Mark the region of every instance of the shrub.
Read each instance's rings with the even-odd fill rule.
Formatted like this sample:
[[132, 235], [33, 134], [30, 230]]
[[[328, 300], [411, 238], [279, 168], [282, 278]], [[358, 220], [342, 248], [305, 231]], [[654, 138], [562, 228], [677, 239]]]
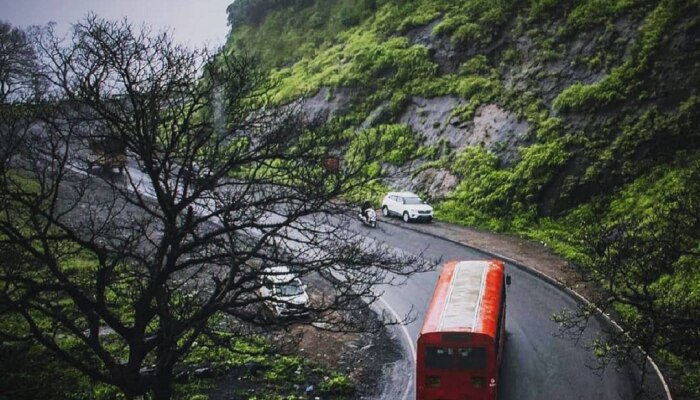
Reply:
[[328, 379], [320, 383], [318, 389], [321, 394], [331, 395], [346, 394], [352, 394], [355, 390], [354, 386], [347, 376], [335, 374]]

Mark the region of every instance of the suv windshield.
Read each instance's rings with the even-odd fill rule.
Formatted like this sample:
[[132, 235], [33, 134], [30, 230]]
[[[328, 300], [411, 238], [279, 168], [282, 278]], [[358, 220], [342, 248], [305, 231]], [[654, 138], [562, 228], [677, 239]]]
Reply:
[[418, 197], [404, 197], [403, 199], [405, 204], [411, 205], [424, 204], [424, 202]]
[[303, 289], [302, 285], [298, 282], [293, 281], [288, 283], [278, 284], [275, 287], [275, 291], [277, 295], [284, 296], [293, 296], [303, 294]]

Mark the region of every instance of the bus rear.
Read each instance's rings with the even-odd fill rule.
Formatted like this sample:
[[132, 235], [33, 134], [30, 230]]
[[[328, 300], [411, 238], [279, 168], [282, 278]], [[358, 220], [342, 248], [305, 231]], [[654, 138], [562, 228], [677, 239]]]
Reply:
[[482, 334], [460, 333], [428, 333], [420, 336], [418, 342], [417, 365], [417, 399], [422, 400], [440, 399], [444, 400], [496, 399], [496, 379], [498, 366], [496, 360], [496, 352], [493, 338]]
[[453, 261], [445, 264], [439, 279], [417, 343], [416, 378], [416, 400], [469, 400], [496, 399], [498, 375], [505, 331], [505, 292], [504, 265], [499, 261]]

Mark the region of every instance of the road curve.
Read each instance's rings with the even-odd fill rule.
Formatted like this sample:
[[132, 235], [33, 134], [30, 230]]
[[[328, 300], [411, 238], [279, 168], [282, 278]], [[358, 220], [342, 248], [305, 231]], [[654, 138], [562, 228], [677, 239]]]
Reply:
[[[553, 399], [580, 400], [633, 399], [640, 383], [639, 374], [634, 367], [623, 365], [618, 368], [609, 367], [602, 371], [592, 370], [595, 360], [590, 349], [586, 347], [596, 337], [600, 337], [609, 325], [606, 321], [592, 320], [579, 342], [558, 335], [558, 327], [551, 318], [554, 313], [577, 307], [578, 301], [565, 291], [510, 263], [506, 263], [506, 272], [512, 276], [513, 282], [509, 288], [507, 301], [506, 344], [499, 386], [499, 400], [542, 400]], [[391, 378], [391, 384], [397, 387], [384, 390], [383, 399], [415, 399], [414, 369], [415, 345], [439, 272], [433, 271], [411, 277], [402, 287], [384, 287], [381, 304], [390, 312], [401, 316], [411, 311], [416, 320], [398, 328], [407, 360], [394, 375], [400, 375], [404, 379]], [[424, 257], [444, 260], [459, 259], [487, 259], [489, 255], [453, 242], [391, 224], [381, 223], [377, 230], [357, 225], [356, 229], [366, 231], [368, 235], [393, 247], [409, 253], [423, 253]], [[650, 398], [666, 398], [659, 389], [659, 393], [650, 393]], [[658, 382], [657, 376], [651, 375], [646, 378]]]
[[[608, 368], [601, 373], [595, 373], [589, 366], [594, 365], [592, 354], [584, 345], [603, 332], [606, 321], [592, 321], [578, 346], [568, 339], [556, 336], [558, 327], [551, 319], [552, 314], [567, 308], [571, 309], [577, 306], [577, 300], [565, 291], [507, 262], [505, 271], [513, 277], [513, 284], [508, 288], [506, 333], [506, 345], [499, 386], [499, 400], [545, 400], [552, 399], [579, 400], [632, 399], [639, 385], [638, 373], [632, 367]], [[414, 365], [415, 359], [415, 345], [438, 275], [438, 270], [412, 276], [402, 287], [387, 286], [379, 289], [384, 291], [380, 301], [387, 311], [400, 317], [409, 313], [416, 319], [397, 330], [406, 354], [404, 365], [398, 365], [391, 378], [390, 388], [384, 390], [383, 398], [393, 400], [415, 399]], [[486, 254], [456, 243], [395, 225], [380, 222], [377, 230], [362, 226], [358, 222], [354, 229], [366, 232], [368, 236], [407, 253], [421, 253], [425, 258], [446, 260], [455, 259], [485, 259], [491, 257]], [[140, 171], [130, 167], [131, 174], [139, 177]], [[85, 172], [75, 168], [80, 174]], [[648, 379], [659, 379], [654, 376]]]

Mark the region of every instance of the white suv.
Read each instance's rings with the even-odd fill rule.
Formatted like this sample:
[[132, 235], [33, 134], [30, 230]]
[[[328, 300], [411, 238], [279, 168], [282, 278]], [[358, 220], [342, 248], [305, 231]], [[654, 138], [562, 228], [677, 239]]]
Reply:
[[308, 315], [309, 298], [306, 292], [305, 287], [299, 279], [285, 266], [278, 266], [274, 267], [269, 267], [264, 269], [261, 277], [262, 284], [259, 291], [260, 296], [265, 299], [265, 303], [270, 309], [276, 317], [296, 317]]
[[382, 212], [384, 216], [396, 215], [402, 217], [405, 222], [413, 220], [423, 220], [432, 221], [433, 217], [433, 208], [422, 200], [415, 194], [411, 192], [389, 192], [384, 198], [382, 202]]

